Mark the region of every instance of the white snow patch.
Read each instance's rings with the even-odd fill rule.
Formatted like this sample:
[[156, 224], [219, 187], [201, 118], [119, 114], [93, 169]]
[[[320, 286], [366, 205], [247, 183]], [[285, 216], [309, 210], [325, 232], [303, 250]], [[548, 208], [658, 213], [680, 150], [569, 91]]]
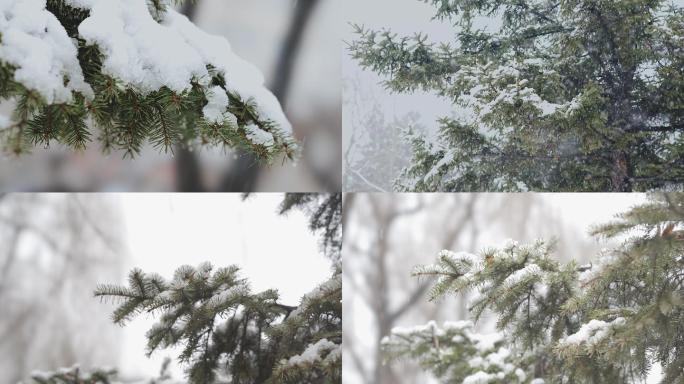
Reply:
[[94, 4], [100, 0], [63, 0], [65, 4], [69, 5], [73, 7], [83, 9], [87, 9], [87, 10], [91, 9]]
[[2, 39], [0, 46], [0, 60], [15, 67], [14, 80], [39, 93], [47, 103], [65, 103], [72, 101], [72, 91], [80, 92], [87, 98], [93, 98], [93, 91], [85, 81], [77, 57], [77, 47], [54, 15], [46, 10], [46, 0], [3, 0], [0, 4], [0, 32]]
[[471, 320], [464, 320], [460, 321], [448, 321], [444, 322], [443, 327], [446, 330], [462, 330], [471, 328], [475, 325], [474, 324]]
[[391, 330], [391, 334], [397, 336], [409, 336], [416, 333], [427, 332], [434, 334], [439, 334], [443, 332], [441, 329], [439, 329], [435, 321], [430, 321], [423, 325], [417, 325], [409, 327], [395, 327]]
[[147, 7], [146, 2], [137, 0], [122, 0], [118, 1], [97, 1], [92, 5], [89, 16], [78, 27], [79, 34], [90, 44], [97, 44], [104, 55], [103, 71], [144, 93], [155, 91], [164, 86], [179, 93], [190, 89], [192, 78], [208, 81], [208, 73], [202, 60], [195, 49], [185, 42], [180, 33], [172, 28], [161, 25], [154, 20]]
[[522, 369], [518, 368], [515, 370], [515, 374], [518, 379], [520, 382], [524, 382], [525, 381], [527, 376], [525, 372]]
[[442, 250], [438, 255], [439, 258], [448, 258], [453, 260], [458, 261], [464, 262], [471, 265], [475, 265], [479, 264], [482, 260], [482, 258], [475, 255], [471, 253], [461, 251], [457, 252], [446, 250]]
[[582, 325], [576, 333], [568, 336], [560, 341], [560, 344], [567, 345], [578, 345], [584, 343], [588, 345], [592, 345], [597, 343], [604, 339], [608, 334], [612, 327], [617, 326], [624, 325], [626, 321], [623, 317], [619, 317], [611, 322], [607, 322], [599, 320], [593, 319], [587, 323]]
[[429, 171], [424, 178], [424, 182], [426, 182], [436, 175], [446, 166], [450, 164], [453, 160], [455, 155], [453, 150], [448, 150], [444, 155]]
[[236, 285], [229, 288], [221, 290], [221, 291], [213, 296], [212, 299], [217, 305], [221, 305], [225, 303], [243, 295], [247, 293], [245, 287], [240, 285]]
[[510, 286], [518, 284], [521, 281], [526, 279], [530, 276], [539, 274], [541, 272], [541, 268], [536, 264], [532, 263], [527, 265], [523, 268], [516, 271], [507, 277], [503, 284]]
[[180, 33], [185, 41], [192, 46], [205, 63], [213, 66], [224, 74], [227, 88], [245, 99], [253, 98], [257, 105], [258, 112], [265, 118], [272, 120], [286, 133], [291, 133], [292, 128], [275, 96], [264, 86], [264, 78], [262, 74], [257, 68], [234, 53], [227, 39], [206, 33], [193, 24], [187, 17], [170, 9], [166, 14], [163, 24]]
[[336, 274], [331, 278], [322, 283], [313, 290], [305, 295], [302, 299], [300, 304], [290, 315], [290, 317], [295, 317], [300, 316], [303, 312], [307, 310], [311, 302], [316, 300], [319, 298], [329, 294], [334, 291], [341, 290], [342, 285], [342, 281], [341, 274]]
[[505, 240], [502, 248], [505, 250], [510, 250], [519, 246], [519, 242], [515, 240], [508, 238], [510, 239]]
[[474, 333], [469, 336], [473, 341], [475, 343], [475, 347], [481, 352], [486, 352], [494, 349], [495, 344], [503, 340], [503, 335], [499, 333], [481, 334]]
[[245, 127], [247, 138], [254, 143], [259, 145], [270, 146], [274, 144], [274, 139], [272, 134], [263, 130], [256, 125], [250, 124]]
[[468, 376], [463, 380], [463, 384], [484, 384], [489, 383], [498, 379], [498, 375], [493, 373], [487, 373], [483, 371], [478, 371], [473, 374]]
[[206, 96], [208, 101], [203, 110], [203, 116], [208, 122], [215, 123], [221, 123], [225, 120], [226, 109], [229, 104], [229, 99], [224, 89], [218, 86], [215, 86], [208, 89]]
[[322, 359], [321, 358], [322, 352], [329, 351], [330, 354], [334, 351], [339, 350], [339, 346], [335, 343], [331, 342], [324, 338], [320, 340], [314, 344], [310, 344], [304, 351], [302, 354], [293, 356], [288, 359], [287, 364], [291, 366], [294, 365], [310, 364]]
[[548, 295], [549, 291], [549, 287], [546, 283], [541, 282], [534, 285], [536, 296], [540, 298], [546, 298]]

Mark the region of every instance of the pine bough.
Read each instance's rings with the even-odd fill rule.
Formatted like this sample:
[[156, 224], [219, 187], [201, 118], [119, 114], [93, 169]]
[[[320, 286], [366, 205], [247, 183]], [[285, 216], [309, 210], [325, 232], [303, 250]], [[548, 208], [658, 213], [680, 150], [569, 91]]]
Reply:
[[[236, 383], [309, 383], [332, 384], [341, 382], [341, 266], [337, 266], [331, 278], [303, 297], [299, 306], [291, 307], [279, 303], [277, 290], [252, 293], [246, 280], [239, 277], [237, 267], [214, 269], [208, 262], [195, 267], [185, 265], [177, 269], [172, 280], [136, 269], [130, 272], [128, 286], [102, 285], [95, 292], [96, 297], [117, 301], [119, 305], [113, 314], [113, 322], [122, 325], [141, 313], [154, 314], [159, 319], [147, 333], [148, 356], [158, 349], [180, 347], [179, 361], [187, 365], [187, 379], [190, 384]], [[88, 373], [73, 368], [51, 373], [36, 373], [33, 377], [36, 384], [119, 384], [114, 370], [103, 369]], [[154, 383], [165, 382], [163, 377]]]
[[210, 145], [244, 149], [266, 162], [281, 154], [293, 159], [297, 151], [290, 125], [274, 95], [264, 87], [264, 78], [256, 68], [236, 55], [226, 39], [203, 32], [182, 15], [170, 8], [169, 0], [5, 0], [0, 5], [0, 100], [11, 100], [17, 105], [11, 118], [0, 116], [0, 137], [7, 149], [18, 154], [34, 146], [58, 142], [75, 149], [83, 149], [96, 135], [104, 151], [121, 150], [131, 156], [139, 153], [147, 141], [160, 150], [169, 151], [176, 145], [193, 146]]
[[442, 251], [436, 264], [416, 268], [414, 275], [437, 278], [430, 293], [432, 299], [465, 292], [473, 293], [468, 307], [475, 322], [485, 313], [493, 313], [499, 333], [483, 334], [475, 332], [471, 321], [447, 323], [441, 328], [434, 323], [413, 328], [397, 328], [382, 341], [387, 359], [412, 358], [446, 383], [528, 383], [532, 384], [591, 383], [640, 383], [655, 363], [662, 367], [662, 383], [680, 383], [684, 381], [684, 194], [661, 194], [651, 196], [651, 202], [622, 214], [618, 220], [592, 229], [595, 236], [626, 238], [623, 245], [600, 253], [597, 264], [578, 265], [574, 262], [560, 263], [552, 257], [553, 247], [542, 240], [523, 246], [513, 241], [499, 249], [486, 250], [480, 255]]

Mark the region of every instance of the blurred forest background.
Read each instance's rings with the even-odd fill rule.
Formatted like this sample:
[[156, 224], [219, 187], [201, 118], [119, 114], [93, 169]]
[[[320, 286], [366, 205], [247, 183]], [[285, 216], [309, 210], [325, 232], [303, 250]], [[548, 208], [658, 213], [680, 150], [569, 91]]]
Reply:
[[109, 308], [92, 299], [92, 287], [103, 281], [119, 281], [123, 272], [121, 218], [112, 204], [94, 195], [85, 201], [74, 196], [16, 194], [0, 196], [0, 302], [0, 383], [16, 383], [37, 368], [64, 367], [79, 362], [84, 367], [104, 364], [110, 366], [119, 357], [118, 328], [109, 326]]
[[[276, 94], [293, 126], [295, 137], [301, 142], [302, 156], [297, 163], [278, 161], [270, 167], [259, 166], [254, 159], [241, 153], [227, 153], [218, 149], [191, 152], [177, 148], [174, 155], [161, 153], [151, 147], [145, 148], [139, 157], [132, 160], [122, 158], [123, 153], [101, 154], [97, 144], [92, 144], [85, 153], [77, 154], [55, 145], [47, 149], [35, 148], [32, 154], [18, 157], [0, 154], [0, 190], [9, 191], [299, 191], [339, 191], [341, 184], [341, 100], [340, 59], [342, 22], [339, 18], [343, 1], [336, 0], [197, 0], [186, 4], [180, 9], [206, 31], [227, 37], [237, 54], [256, 65], [264, 73], [268, 87]], [[12, 106], [0, 104], [0, 112], [7, 113]]]
[[[170, 278], [178, 267], [184, 264], [195, 265], [207, 261], [218, 267], [237, 265], [254, 290], [278, 289], [282, 302], [287, 305], [297, 305], [301, 297], [330, 276], [330, 261], [322, 254], [317, 236], [309, 230], [308, 216], [299, 210], [278, 214], [284, 195], [280, 194], [255, 194], [245, 200], [243, 194], [0, 194], [0, 384], [15, 384], [35, 371], [51, 371], [77, 364], [83, 369], [116, 367], [122, 383], [146, 383], [157, 376], [166, 357], [176, 358], [180, 351], [173, 349], [155, 352], [150, 358], [146, 356], [146, 333], [155, 321], [152, 316], [144, 315], [122, 327], [113, 324], [110, 318], [115, 305], [93, 298], [93, 291], [99, 283], [125, 283], [129, 271], [135, 267]], [[170, 368], [174, 381], [183, 378], [183, 367], [173, 360]], [[296, 274], [282, 272], [291, 270], [296, 265]]]
[[[540, 238], [558, 240], [556, 254], [560, 260], [586, 262], [610, 244], [590, 237], [588, 231], [590, 226], [611, 220], [613, 216], [645, 200], [643, 194], [346, 194], [343, 254], [344, 367], [345, 384], [437, 383], [410, 360], [385, 365], [379, 352], [380, 341], [393, 327], [421, 325], [433, 319], [439, 323], [467, 319], [467, 296], [431, 303], [427, 301], [428, 280], [420, 280], [410, 276], [414, 265], [434, 263], [439, 251], [444, 249], [477, 253], [486, 248], [500, 246], [509, 238], [524, 243]], [[492, 320], [485, 317], [478, 325], [480, 332], [494, 331]]]

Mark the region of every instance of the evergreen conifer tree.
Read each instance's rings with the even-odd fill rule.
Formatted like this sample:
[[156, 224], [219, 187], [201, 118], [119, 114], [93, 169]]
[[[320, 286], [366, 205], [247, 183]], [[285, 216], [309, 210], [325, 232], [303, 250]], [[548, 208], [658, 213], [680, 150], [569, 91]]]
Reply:
[[502, 248], [486, 250], [480, 255], [442, 251], [436, 264], [417, 268], [414, 275], [436, 277], [431, 293], [432, 299], [456, 293], [476, 291], [468, 307], [475, 322], [486, 312], [494, 315], [499, 333], [481, 334], [473, 331], [473, 321], [447, 323], [440, 327], [433, 323], [421, 327], [394, 330], [383, 342], [388, 358], [407, 357], [418, 360], [422, 366], [447, 383], [547, 383], [639, 383], [656, 363], [662, 368], [662, 383], [680, 383], [684, 381], [684, 194], [657, 194], [650, 197], [650, 201], [619, 216], [618, 220], [593, 228], [593, 235], [624, 240], [622, 245], [604, 251], [593, 264], [560, 263], [552, 257], [553, 246], [541, 240], [527, 246], [511, 242]]
[[291, 127], [275, 97], [263, 85], [264, 78], [257, 69], [233, 53], [227, 40], [203, 32], [170, 6], [179, 0], [125, 0], [116, 2], [101, 0], [5, 0], [0, 5], [0, 101], [9, 100], [16, 102], [11, 119], [0, 116], [0, 139], [7, 149], [18, 154], [36, 145], [48, 146], [53, 141], [81, 150], [95, 138], [105, 151], [121, 150], [130, 156], [137, 155], [146, 142], [166, 152], [178, 144], [190, 147], [207, 145], [241, 149], [266, 162], [282, 154], [293, 159], [297, 150], [291, 134]]
[[[331, 277], [306, 294], [297, 307], [281, 304], [277, 290], [254, 292], [250, 289], [247, 279], [241, 277], [237, 265], [217, 269], [207, 262], [195, 267], [187, 265], [179, 267], [171, 280], [154, 273], [147, 273], [137, 268], [130, 272], [127, 286], [103, 284], [96, 289], [95, 296], [105, 300], [116, 301], [117, 307], [113, 313], [113, 323], [123, 325], [140, 314], [153, 314], [158, 320], [147, 332], [147, 353], [152, 354], [155, 350], [176, 347], [182, 351], [177, 359], [187, 367], [187, 383], [192, 384], [286, 384], [290, 383], [341, 384], [342, 302], [341, 263], [339, 259], [342, 233], [341, 226], [342, 194], [306, 194], [288, 193], [278, 209], [281, 215], [298, 208], [309, 216], [309, 228], [320, 236], [322, 252], [333, 261], [333, 271]], [[120, 384], [115, 371], [102, 369], [87, 373], [74, 368], [51, 373], [39, 373], [34, 376], [34, 384]], [[163, 368], [160, 377], [149, 384], [164, 383], [169, 377]]]
[[350, 44], [351, 55], [364, 67], [387, 77], [385, 86], [393, 92], [408, 93], [419, 90], [435, 93], [454, 104], [455, 115], [439, 119], [439, 136], [436, 142], [423, 138], [410, 138], [413, 148], [413, 161], [404, 171], [396, 186], [399, 190], [420, 191], [630, 191], [666, 187], [681, 187], [684, 181], [684, 75], [684, 14], [681, 1], [641, 0], [569, 0], [565, 1], [499, 0], [424, 0], [436, 8], [436, 19], [452, 23], [457, 39], [455, 43], [432, 44], [422, 33], [411, 37], [400, 37], [388, 30], [380, 31], [357, 27], [358, 39]]

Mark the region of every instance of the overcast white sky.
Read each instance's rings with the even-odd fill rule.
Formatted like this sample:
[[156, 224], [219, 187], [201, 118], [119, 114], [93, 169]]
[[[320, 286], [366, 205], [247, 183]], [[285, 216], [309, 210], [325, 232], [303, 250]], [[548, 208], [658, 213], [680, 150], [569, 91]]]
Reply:
[[[166, 277], [171, 277], [175, 269], [182, 264], [196, 265], [203, 261], [209, 261], [218, 266], [236, 264], [241, 267], [243, 276], [249, 279], [255, 291], [273, 288], [279, 289], [283, 303], [296, 305], [303, 295], [331, 276], [330, 263], [319, 251], [317, 238], [308, 230], [306, 218], [302, 213], [294, 211], [283, 217], [276, 213], [283, 194], [257, 194], [244, 201], [240, 194], [122, 194], [120, 198], [128, 250], [127, 271], [134, 267], [157, 272]], [[145, 357], [145, 333], [154, 320], [141, 318], [133, 321], [123, 329], [123, 355], [119, 365], [123, 374], [129, 377], [152, 376], [157, 374], [165, 356], [175, 357], [174, 353], [166, 351], [157, 352], [150, 360]]]

